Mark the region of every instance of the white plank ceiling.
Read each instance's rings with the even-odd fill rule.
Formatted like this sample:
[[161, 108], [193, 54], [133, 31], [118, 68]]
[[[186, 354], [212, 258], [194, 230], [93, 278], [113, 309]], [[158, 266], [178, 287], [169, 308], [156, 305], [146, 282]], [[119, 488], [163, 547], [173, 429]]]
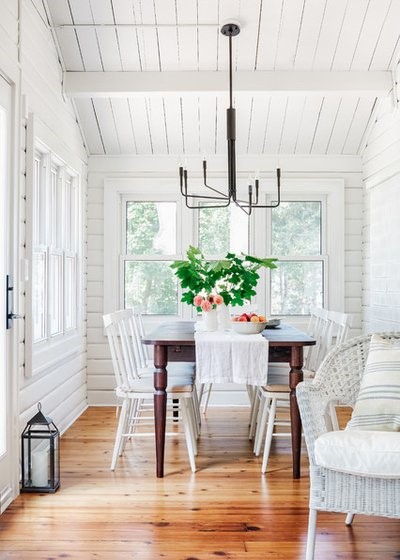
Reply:
[[[370, 73], [387, 72], [398, 64], [400, 28], [400, 0], [42, 0], [59, 46], [66, 72], [114, 72], [116, 77], [122, 72], [145, 73], [191, 72], [226, 72], [228, 64], [227, 39], [220, 34], [220, 24], [229, 19], [239, 19], [242, 29], [240, 35], [233, 39], [235, 71], [240, 72], [366, 72]], [[146, 92], [141, 95], [92, 95], [89, 90], [87, 96], [77, 95], [74, 101], [90, 154], [219, 154], [226, 152], [225, 111], [228, 104], [227, 92]], [[303, 92], [297, 94], [243, 91], [234, 92], [237, 112], [237, 153], [245, 154], [358, 154], [362, 148], [368, 123], [377, 100], [377, 93], [361, 90], [346, 94], [318, 91], [311, 94]]]

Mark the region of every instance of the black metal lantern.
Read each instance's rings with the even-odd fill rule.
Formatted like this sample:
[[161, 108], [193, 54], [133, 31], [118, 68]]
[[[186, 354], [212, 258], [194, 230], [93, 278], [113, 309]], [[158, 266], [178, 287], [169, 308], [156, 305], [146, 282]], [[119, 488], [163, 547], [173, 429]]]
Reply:
[[22, 484], [21, 488], [21, 492], [31, 492], [52, 493], [56, 491], [60, 484], [60, 454], [59, 439], [60, 435], [58, 430], [51, 418], [45, 416], [41, 411], [41, 403], [38, 403], [38, 413], [28, 421], [21, 437]]

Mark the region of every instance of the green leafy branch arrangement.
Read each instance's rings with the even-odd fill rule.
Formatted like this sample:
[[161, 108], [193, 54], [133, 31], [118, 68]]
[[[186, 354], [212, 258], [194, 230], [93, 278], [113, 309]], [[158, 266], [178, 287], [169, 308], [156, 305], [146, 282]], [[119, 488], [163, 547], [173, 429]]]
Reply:
[[242, 305], [256, 295], [256, 288], [259, 278], [258, 270], [263, 267], [272, 269], [277, 268], [276, 259], [270, 258], [260, 258], [243, 254], [228, 253], [224, 259], [213, 261], [206, 260], [200, 249], [190, 246], [187, 252], [187, 260], [177, 260], [170, 265], [179, 280], [184, 291], [182, 295], [181, 301], [193, 306], [193, 298], [200, 293], [217, 293], [222, 296], [226, 305]]

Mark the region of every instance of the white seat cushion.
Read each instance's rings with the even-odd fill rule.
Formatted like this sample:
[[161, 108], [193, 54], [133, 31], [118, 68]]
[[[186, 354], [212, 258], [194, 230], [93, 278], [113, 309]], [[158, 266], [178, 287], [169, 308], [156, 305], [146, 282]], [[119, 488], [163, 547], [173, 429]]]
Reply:
[[315, 446], [315, 458], [317, 465], [338, 471], [364, 476], [391, 478], [400, 478], [400, 434], [396, 432], [371, 431], [351, 429], [347, 430], [329, 432], [316, 439]]

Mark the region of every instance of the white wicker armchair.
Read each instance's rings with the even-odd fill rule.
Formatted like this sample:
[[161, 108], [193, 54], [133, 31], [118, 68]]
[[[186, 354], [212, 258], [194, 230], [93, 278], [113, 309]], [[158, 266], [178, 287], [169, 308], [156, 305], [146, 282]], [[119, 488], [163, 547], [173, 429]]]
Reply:
[[[330, 352], [321, 365], [313, 381], [306, 381], [299, 384], [296, 389], [296, 393], [301, 415], [310, 463], [310, 508], [306, 560], [313, 560], [315, 544], [317, 511], [343, 512], [347, 514], [346, 525], [350, 525], [355, 514], [361, 514], [400, 518], [400, 478], [391, 478], [375, 476], [360, 476], [326, 468], [316, 464], [314, 449], [316, 439], [330, 430], [330, 422], [327, 414], [329, 403], [333, 401], [353, 407], [358, 393], [368, 354], [371, 334], [350, 339]], [[379, 333], [383, 338], [400, 338], [400, 333]]]

